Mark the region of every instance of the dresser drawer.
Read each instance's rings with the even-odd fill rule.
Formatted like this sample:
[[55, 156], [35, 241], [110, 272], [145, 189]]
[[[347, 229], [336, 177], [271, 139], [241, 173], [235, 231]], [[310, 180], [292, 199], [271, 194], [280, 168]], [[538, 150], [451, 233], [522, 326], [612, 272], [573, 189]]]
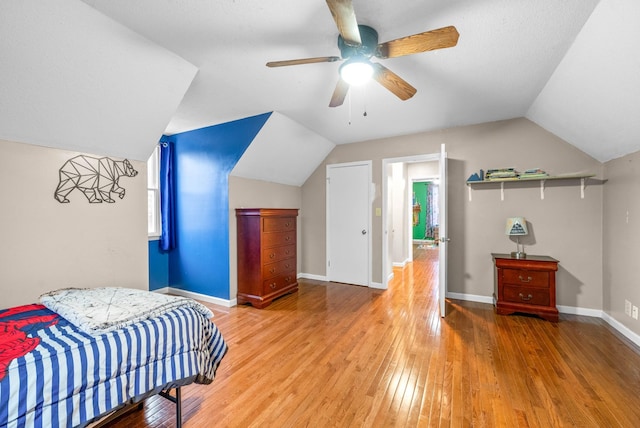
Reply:
[[262, 256], [263, 264], [267, 264], [289, 258], [292, 258], [296, 256], [296, 244], [292, 245], [284, 246], [262, 249]]
[[516, 269], [502, 269], [503, 281], [506, 284], [510, 284], [529, 287], [540, 287], [549, 288], [549, 272], [545, 271], [539, 271]]
[[287, 231], [285, 232], [278, 232], [264, 233], [262, 236], [263, 244], [263, 248], [266, 248], [296, 243], [296, 231]]
[[266, 264], [263, 266], [262, 273], [262, 278], [270, 278], [284, 273], [292, 270], [296, 269], [296, 259], [292, 258], [288, 258], [290, 259], [285, 259], [278, 262]]
[[268, 294], [279, 290], [283, 288], [296, 282], [296, 273], [294, 269], [281, 275], [271, 278], [267, 280], [263, 281], [263, 288], [264, 294]]
[[548, 289], [534, 288], [516, 286], [504, 285], [503, 293], [505, 302], [520, 303], [532, 305], [549, 306], [550, 304], [550, 295]]
[[277, 217], [273, 218], [264, 218], [263, 223], [263, 231], [265, 232], [288, 231], [292, 231], [296, 229], [296, 219], [291, 217]]

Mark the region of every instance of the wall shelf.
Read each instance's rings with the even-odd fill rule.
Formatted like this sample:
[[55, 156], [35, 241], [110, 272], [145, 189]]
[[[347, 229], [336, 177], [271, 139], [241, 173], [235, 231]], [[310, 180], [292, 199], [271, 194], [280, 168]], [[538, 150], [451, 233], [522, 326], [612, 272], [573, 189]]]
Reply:
[[505, 183], [509, 186], [516, 187], [520, 184], [527, 182], [540, 182], [540, 197], [542, 201], [544, 198], [545, 182], [562, 180], [566, 181], [571, 180], [580, 180], [580, 195], [583, 200], [586, 180], [595, 176], [595, 174], [576, 174], [574, 175], [570, 175], [550, 176], [542, 178], [529, 178], [507, 179], [498, 179], [479, 181], [467, 181], [469, 200], [470, 202], [472, 199], [472, 188], [475, 186], [482, 186], [494, 184], [500, 184], [501, 201], [504, 201], [504, 193]]

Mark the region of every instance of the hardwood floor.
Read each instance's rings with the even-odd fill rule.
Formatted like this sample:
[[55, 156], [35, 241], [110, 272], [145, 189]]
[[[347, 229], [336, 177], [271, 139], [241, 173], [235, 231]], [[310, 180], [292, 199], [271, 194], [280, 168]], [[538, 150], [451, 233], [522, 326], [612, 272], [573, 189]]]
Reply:
[[[183, 419], [185, 427], [413, 427], [424, 426], [483, 427], [640, 427], [640, 353], [599, 319], [562, 314], [557, 325], [531, 316], [497, 316], [491, 305], [449, 300], [449, 315], [441, 320], [437, 307], [437, 266], [431, 249], [418, 252], [415, 262], [397, 271], [388, 291], [301, 279], [299, 293], [283, 297], [261, 311], [248, 306], [225, 308], [209, 305], [230, 348], [212, 385], [191, 385], [183, 388]], [[117, 420], [113, 427], [175, 427], [173, 404], [157, 396], [148, 400], [144, 409]]]

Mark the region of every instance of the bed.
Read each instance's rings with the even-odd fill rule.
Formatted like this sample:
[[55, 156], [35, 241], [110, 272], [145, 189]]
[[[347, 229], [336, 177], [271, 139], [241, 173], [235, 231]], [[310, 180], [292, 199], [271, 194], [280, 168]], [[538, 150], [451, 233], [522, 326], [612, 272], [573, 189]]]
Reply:
[[[206, 307], [190, 299], [119, 288], [104, 288], [86, 293], [81, 289], [58, 290], [43, 296], [40, 303], [0, 310], [0, 427], [85, 427], [126, 406], [139, 402], [152, 395], [160, 393], [177, 403], [176, 420], [180, 426], [180, 387], [193, 383], [207, 384], [213, 381], [217, 369], [228, 347], [211, 318], [212, 314]], [[176, 391], [172, 396], [167, 392], [172, 389]]]

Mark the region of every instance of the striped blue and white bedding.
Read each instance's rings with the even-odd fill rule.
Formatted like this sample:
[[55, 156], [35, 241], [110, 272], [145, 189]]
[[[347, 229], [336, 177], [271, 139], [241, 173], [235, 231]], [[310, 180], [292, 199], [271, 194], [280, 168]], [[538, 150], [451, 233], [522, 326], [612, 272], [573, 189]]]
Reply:
[[[161, 386], [185, 384], [185, 379], [207, 384], [213, 380], [217, 368], [228, 348], [214, 323], [198, 311], [188, 307], [175, 309], [154, 318], [136, 322], [126, 327], [99, 335], [91, 335], [79, 329], [65, 319], [41, 305], [30, 305], [0, 312], [0, 427], [74, 427], [83, 425], [131, 400], [157, 390]], [[22, 356], [19, 349], [32, 349]]]

